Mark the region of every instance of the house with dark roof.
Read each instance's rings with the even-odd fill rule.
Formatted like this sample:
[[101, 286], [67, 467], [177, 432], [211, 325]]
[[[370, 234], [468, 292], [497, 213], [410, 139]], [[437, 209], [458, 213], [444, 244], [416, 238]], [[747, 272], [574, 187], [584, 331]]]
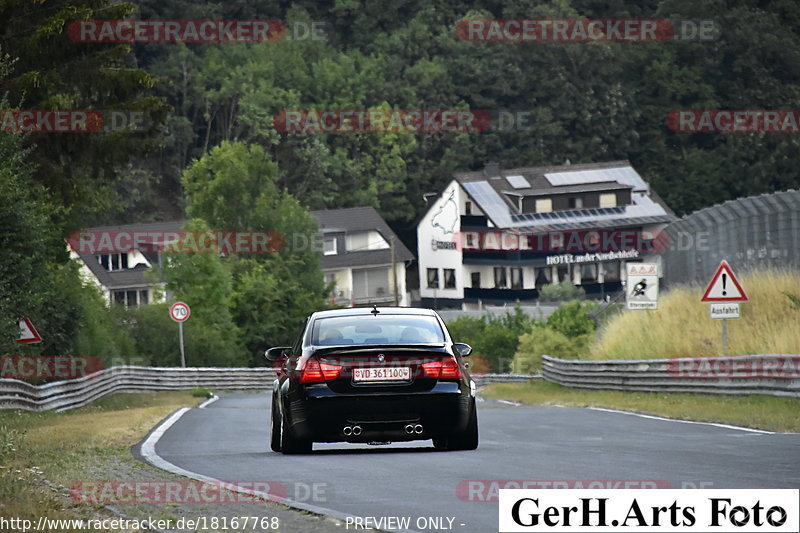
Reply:
[[[165, 236], [179, 232], [184, 225], [185, 221], [172, 221], [89, 228], [74, 239], [70, 239], [70, 256], [80, 261], [82, 277], [99, 288], [108, 304], [116, 303], [131, 307], [163, 302], [166, 296], [165, 283], [148, 275], [148, 271], [162, 264], [163, 257], [159, 250], [163, 249]], [[92, 241], [83, 241], [83, 236], [91, 237]], [[135, 250], [134, 242], [141, 246]]]
[[494, 163], [479, 171], [455, 173], [441, 193], [427, 196], [428, 208], [417, 225], [421, 305], [472, 309], [484, 303], [498, 304], [537, 299], [542, 288], [551, 283], [567, 281], [583, 288], [588, 296], [599, 298], [621, 292], [628, 262], [660, 262], [659, 247], [664, 245], [661, 230], [677, 217], [626, 160], [603, 163], [503, 169]]
[[373, 207], [355, 207], [351, 208], [313, 211], [312, 215], [317, 220], [322, 242], [322, 266], [326, 283], [335, 282], [335, 287], [328, 302], [336, 305], [357, 306], [378, 304], [408, 306], [409, 298], [406, 288], [406, 268], [415, 257], [400, 240]]

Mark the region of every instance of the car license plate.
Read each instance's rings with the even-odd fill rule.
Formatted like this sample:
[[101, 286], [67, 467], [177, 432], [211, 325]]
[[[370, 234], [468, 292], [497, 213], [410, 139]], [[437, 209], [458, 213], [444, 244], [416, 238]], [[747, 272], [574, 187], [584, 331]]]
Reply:
[[371, 382], [394, 381], [409, 381], [411, 373], [409, 367], [387, 367], [383, 368], [359, 368], [353, 369], [353, 382]]

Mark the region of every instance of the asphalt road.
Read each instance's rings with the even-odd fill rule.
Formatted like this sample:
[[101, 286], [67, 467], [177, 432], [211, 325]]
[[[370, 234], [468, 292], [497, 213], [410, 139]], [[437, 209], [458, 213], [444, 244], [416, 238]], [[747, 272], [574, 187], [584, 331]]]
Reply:
[[[632, 489], [642, 480], [660, 487], [729, 489], [736, 488], [800, 488], [800, 434], [765, 434], [724, 427], [647, 418], [629, 414], [577, 408], [509, 405], [497, 402], [479, 402], [480, 447], [477, 451], [435, 452], [430, 441], [377, 447], [336, 444], [315, 444], [312, 455], [286, 456], [269, 451], [269, 394], [227, 394], [204, 409], [191, 409], [164, 433], [154, 448], [159, 457], [185, 470], [224, 481], [280, 481], [290, 497], [311, 505], [358, 517], [411, 517], [408, 529], [481, 533], [497, 531], [497, 503], [489, 501], [498, 484], [473, 483], [469, 480], [523, 480], [543, 482], [558, 480], [584, 484], [593, 480], [628, 480]], [[394, 523], [383, 523], [382, 529], [405, 529]]]

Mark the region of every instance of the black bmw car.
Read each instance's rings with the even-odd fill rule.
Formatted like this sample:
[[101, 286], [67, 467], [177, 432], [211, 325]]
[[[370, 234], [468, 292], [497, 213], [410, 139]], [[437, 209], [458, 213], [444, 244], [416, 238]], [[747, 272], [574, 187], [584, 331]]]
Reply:
[[433, 310], [412, 308], [352, 308], [317, 312], [308, 317], [302, 333], [293, 347], [273, 347], [264, 354], [277, 370], [272, 399], [272, 450], [290, 454], [311, 452], [313, 442], [382, 443], [432, 439], [435, 448], [443, 450], [472, 450], [478, 447], [478, 431], [474, 384], [463, 359], [472, 351], [468, 345], [453, 342], [443, 321]]

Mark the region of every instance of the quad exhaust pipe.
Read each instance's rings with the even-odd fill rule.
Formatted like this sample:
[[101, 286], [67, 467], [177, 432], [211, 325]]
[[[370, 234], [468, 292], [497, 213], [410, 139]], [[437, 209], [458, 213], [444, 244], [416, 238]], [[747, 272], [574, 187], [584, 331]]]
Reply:
[[404, 428], [405, 433], [410, 435], [411, 434], [419, 434], [423, 433], [424, 430], [422, 425], [420, 424], [407, 424]]

